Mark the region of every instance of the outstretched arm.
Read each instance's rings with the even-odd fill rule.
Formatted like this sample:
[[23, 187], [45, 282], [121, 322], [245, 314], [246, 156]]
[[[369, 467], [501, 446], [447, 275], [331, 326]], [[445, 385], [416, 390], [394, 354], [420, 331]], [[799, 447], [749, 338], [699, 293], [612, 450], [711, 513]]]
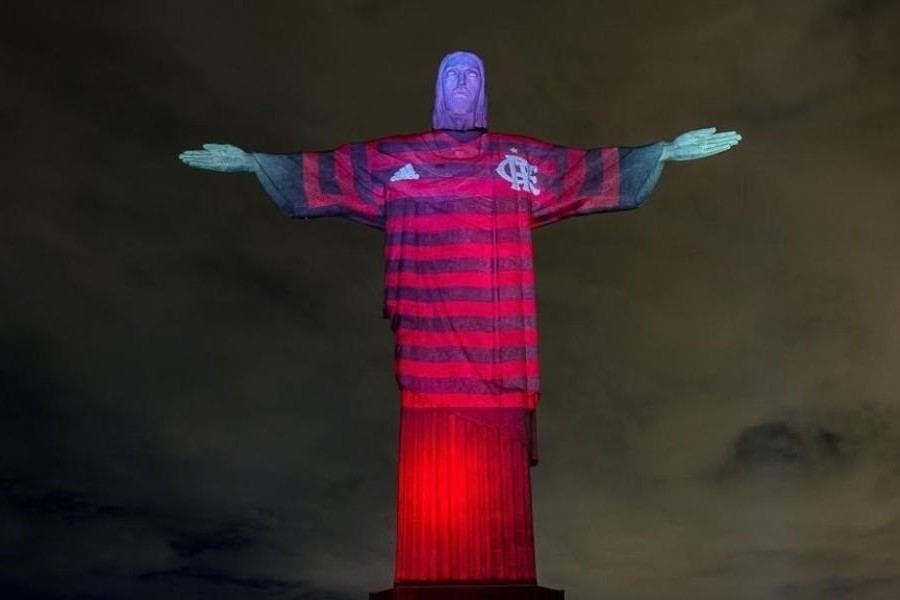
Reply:
[[587, 149], [572, 148], [557, 145], [548, 148], [545, 153], [547, 158], [538, 167], [538, 177], [542, 185], [540, 193], [532, 198], [531, 223], [532, 228], [542, 227], [572, 217], [598, 213], [633, 209], [641, 205], [655, 188], [664, 167], [662, 159], [665, 142], [661, 141], [641, 146], [610, 146]]
[[309, 218], [329, 216], [339, 216], [380, 230], [384, 228], [382, 185], [373, 178], [369, 164], [370, 153], [374, 152], [371, 143], [346, 144], [334, 150], [285, 154], [248, 153], [232, 144], [203, 144], [203, 149], [185, 151], [178, 156], [181, 161], [192, 167], [221, 172], [253, 172], [272, 199], [291, 218]]
[[726, 151], [740, 142], [742, 138], [736, 131], [717, 133], [715, 128], [704, 128], [683, 133], [670, 142], [661, 142], [635, 147], [601, 147], [585, 150], [555, 146], [544, 151], [547, 160], [537, 168], [543, 191], [532, 199], [532, 227], [539, 227], [575, 216], [637, 208], [647, 199], [657, 184], [665, 162], [691, 160], [710, 156]]

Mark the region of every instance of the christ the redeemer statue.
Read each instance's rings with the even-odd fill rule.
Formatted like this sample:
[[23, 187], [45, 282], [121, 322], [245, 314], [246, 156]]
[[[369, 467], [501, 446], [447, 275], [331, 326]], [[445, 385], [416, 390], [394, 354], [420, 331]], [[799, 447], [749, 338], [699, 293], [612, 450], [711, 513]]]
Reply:
[[529, 468], [537, 463], [534, 413], [539, 399], [538, 339], [531, 237], [532, 230], [570, 217], [637, 208], [654, 189], [665, 162], [702, 158], [729, 150], [742, 136], [709, 128], [686, 132], [673, 140], [634, 147], [569, 148], [522, 136], [488, 132], [484, 66], [475, 54], [455, 51], [442, 59], [437, 78], [432, 130], [343, 145], [333, 150], [287, 154], [250, 153], [230, 145], [205, 144], [202, 150], [186, 151], [179, 156], [189, 166], [224, 172], [252, 171], [277, 205], [291, 218], [340, 216], [384, 232], [385, 313], [395, 337], [395, 376], [400, 389], [401, 410], [395, 587], [378, 598], [463, 598], [465, 589], [478, 590], [470, 597], [561, 597], [536, 586]]

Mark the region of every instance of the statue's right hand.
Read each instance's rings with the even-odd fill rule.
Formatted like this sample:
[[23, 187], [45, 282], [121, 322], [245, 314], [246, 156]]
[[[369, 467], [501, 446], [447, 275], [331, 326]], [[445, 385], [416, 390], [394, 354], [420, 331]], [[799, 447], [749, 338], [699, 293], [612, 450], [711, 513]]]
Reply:
[[181, 153], [178, 158], [188, 166], [222, 172], [241, 172], [254, 170], [254, 162], [250, 155], [234, 145], [208, 143], [203, 145], [203, 150], [189, 150]]

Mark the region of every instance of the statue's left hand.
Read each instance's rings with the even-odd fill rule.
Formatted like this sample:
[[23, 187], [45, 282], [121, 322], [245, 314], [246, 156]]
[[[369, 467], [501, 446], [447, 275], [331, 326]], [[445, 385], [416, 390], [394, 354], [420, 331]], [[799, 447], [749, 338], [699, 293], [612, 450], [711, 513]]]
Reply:
[[254, 170], [254, 162], [248, 153], [237, 147], [229, 144], [218, 144], [208, 143], [203, 145], [203, 150], [189, 150], [181, 153], [178, 158], [184, 163], [192, 167], [221, 172], [249, 172]]
[[741, 142], [742, 136], [734, 131], [716, 133], [716, 127], [688, 131], [680, 135], [671, 142], [666, 141], [660, 161], [682, 161], [703, 158], [726, 151]]

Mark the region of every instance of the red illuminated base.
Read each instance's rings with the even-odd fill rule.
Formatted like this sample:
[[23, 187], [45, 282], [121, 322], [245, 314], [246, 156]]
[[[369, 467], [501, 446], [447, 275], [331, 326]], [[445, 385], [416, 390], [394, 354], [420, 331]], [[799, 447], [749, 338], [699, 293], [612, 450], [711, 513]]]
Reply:
[[564, 600], [564, 591], [533, 585], [454, 585], [443, 586], [401, 586], [378, 592], [370, 593], [369, 600]]

